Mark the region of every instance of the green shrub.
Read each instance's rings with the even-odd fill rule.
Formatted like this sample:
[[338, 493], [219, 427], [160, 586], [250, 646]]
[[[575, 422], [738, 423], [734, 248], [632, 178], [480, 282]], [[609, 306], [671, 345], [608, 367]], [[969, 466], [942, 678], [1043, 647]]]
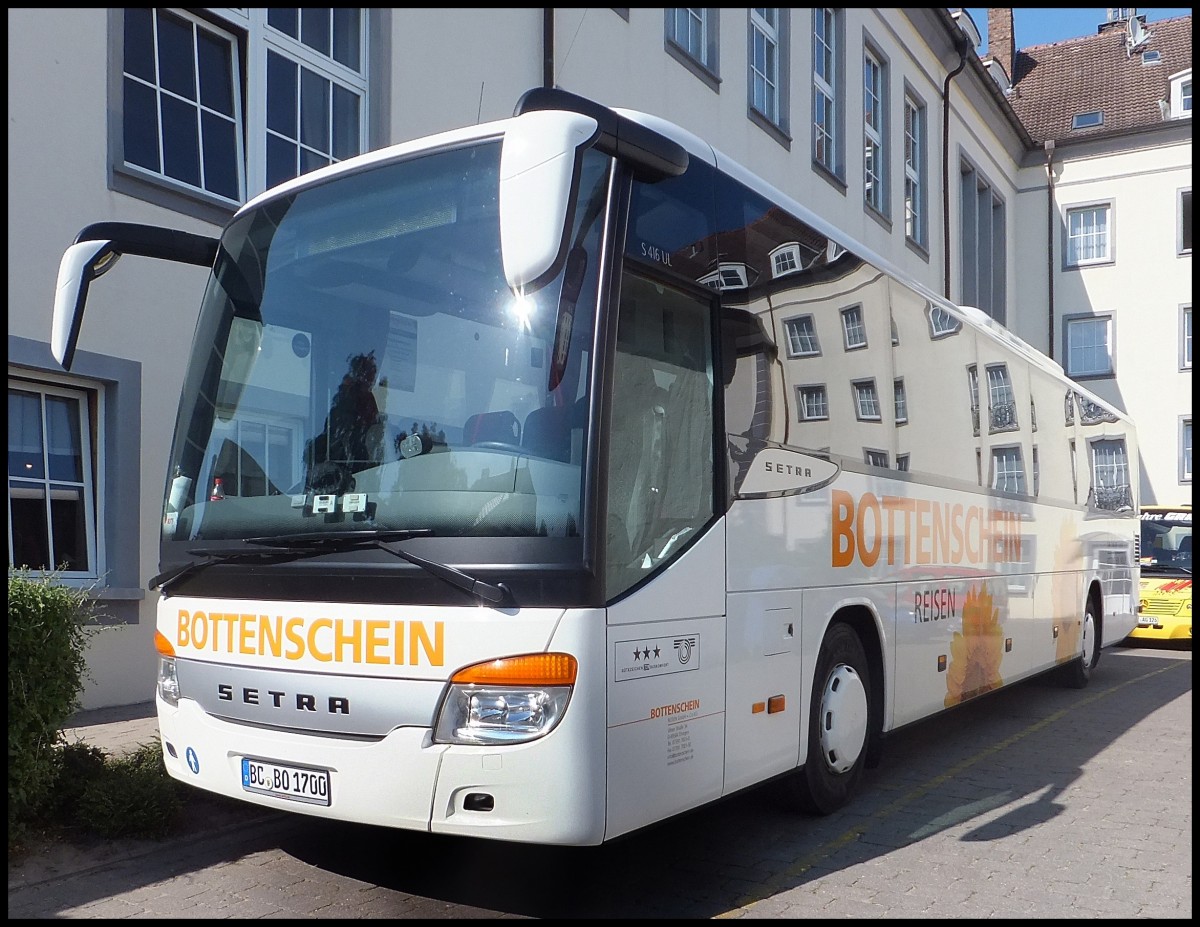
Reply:
[[109, 758], [102, 766], [100, 774], [83, 780], [76, 808], [63, 810], [80, 829], [105, 837], [162, 837], [172, 832], [179, 822], [183, 806], [179, 793], [181, 787], [166, 772], [159, 743], [153, 742], [140, 745], [133, 753]]
[[9, 698], [8, 702], [9, 800], [8, 808], [10, 841], [41, 813], [57, 777], [59, 761], [55, 747], [61, 743], [61, 728], [75, 710], [86, 674], [85, 646], [93, 628], [86, 626], [90, 613], [86, 591], [58, 584], [55, 574], [34, 573], [27, 570], [10, 570], [8, 588]]

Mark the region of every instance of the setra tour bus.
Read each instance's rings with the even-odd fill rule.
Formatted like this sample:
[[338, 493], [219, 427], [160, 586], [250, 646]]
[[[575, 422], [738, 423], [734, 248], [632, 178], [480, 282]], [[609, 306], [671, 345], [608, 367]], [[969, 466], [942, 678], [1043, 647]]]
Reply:
[[378, 150], [283, 183], [240, 207], [218, 239], [116, 222], [87, 227], [63, 256], [52, 338], [56, 358], [70, 366], [88, 285], [122, 252], [211, 266], [184, 380], [161, 514], [156, 708], [167, 770], [185, 783], [262, 806], [374, 825], [543, 844], [594, 845], [768, 781], [788, 806], [823, 815], [846, 805], [889, 732], [1048, 670], [1085, 686], [1104, 648], [1123, 640], [1137, 622], [1138, 452], [1133, 424], [978, 310], [951, 305], [695, 136], [655, 116], [608, 108], [561, 90], [532, 89], [512, 117]]

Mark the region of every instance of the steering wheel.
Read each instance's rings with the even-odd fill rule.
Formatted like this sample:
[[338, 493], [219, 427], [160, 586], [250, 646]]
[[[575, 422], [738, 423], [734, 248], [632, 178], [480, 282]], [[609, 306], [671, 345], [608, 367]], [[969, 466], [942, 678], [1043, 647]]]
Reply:
[[529, 454], [528, 449], [514, 444], [498, 441], [481, 441], [468, 446], [471, 448], [498, 450], [514, 454]]

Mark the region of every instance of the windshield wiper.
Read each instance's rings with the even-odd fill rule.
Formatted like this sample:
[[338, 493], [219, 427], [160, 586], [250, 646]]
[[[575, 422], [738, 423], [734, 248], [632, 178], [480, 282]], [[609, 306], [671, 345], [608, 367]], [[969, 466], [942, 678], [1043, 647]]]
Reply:
[[384, 542], [399, 541], [433, 534], [431, 529], [360, 529], [344, 531], [316, 532], [304, 534], [247, 538], [245, 543], [266, 546], [264, 553], [298, 553], [302, 555], [313, 555], [323, 552], [377, 548], [424, 569], [431, 574], [480, 600], [493, 604], [499, 604], [512, 599], [511, 592], [504, 583], [492, 584], [448, 565], [424, 558]]
[[305, 556], [306, 551], [272, 550], [239, 551], [204, 549], [190, 549], [188, 553], [208, 558], [203, 560], [195, 560], [162, 572], [151, 578], [148, 584], [148, 589], [153, 590], [162, 586], [164, 593], [168, 585], [185, 576], [216, 563], [229, 563], [245, 560], [274, 562], [290, 560]]
[[166, 586], [183, 577], [214, 564], [253, 561], [276, 563], [305, 558], [328, 552], [332, 545], [339, 550], [351, 550], [363, 547], [374, 547], [379, 539], [397, 540], [433, 534], [430, 529], [388, 530], [363, 529], [351, 531], [320, 532], [272, 537], [258, 537], [245, 539], [246, 543], [264, 546], [262, 550], [232, 550], [220, 548], [190, 548], [187, 553], [207, 558], [190, 562], [159, 573], [150, 580], [148, 589], [153, 590], [161, 586], [165, 592]]

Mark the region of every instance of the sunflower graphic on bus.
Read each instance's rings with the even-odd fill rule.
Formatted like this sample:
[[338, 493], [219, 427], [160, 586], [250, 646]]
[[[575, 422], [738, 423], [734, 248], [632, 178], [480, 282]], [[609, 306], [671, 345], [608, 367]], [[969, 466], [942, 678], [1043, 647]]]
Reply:
[[962, 631], [955, 631], [951, 642], [950, 662], [947, 674], [947, 693], [943, 703], [948, 708], [1000, 687], [1004, 684], [999, 669], [1003, 653], [1003, 636], [998, 609], [986, 584], [969, 589], [963, 608]]

